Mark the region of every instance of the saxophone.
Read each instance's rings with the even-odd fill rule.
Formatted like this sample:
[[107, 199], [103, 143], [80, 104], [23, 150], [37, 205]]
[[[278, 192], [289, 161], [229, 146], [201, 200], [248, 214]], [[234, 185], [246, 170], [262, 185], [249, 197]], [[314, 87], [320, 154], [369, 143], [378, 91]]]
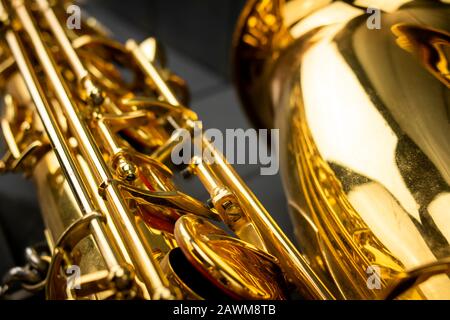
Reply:
[[[186, 107], [188, 94], [184, 81], [163, 66], [157, 43], [152, 37], [140, 44], [131, 39], [124, 44], [114, 41], [97, 25], [88, 18], [80, 29], [65, 28], [67, 1], [1, 1], [2, 42], [1, 47], [1, 76], [4, 105], [2, 129], [8, 149], [0, 164], [1, 172], [23, 172], [35, 182], [46, 228], [45, 234], [49, 249], [46, 254], [29, 249], [30, 266], [11, 273], [9, 279], [25, 278], [22, 285], [29, 290], [45, 290], [46, 299], [194, 299], [228, 297], [239, 299], [286, 299], [296, 291], [305, 297], [326, 299], [332, 296], [311, 269], [307, 262], [208, 138], [202, 135], [188, 143], [208, 150], [209, 160], [195, 155], [185, 168], [171, 164], [171, 152], [180, 141], [181, 129], [191, 131], [196, 128], [197, 115]], [[209, 202], [205, 203], [181, 191], [174, 182], [174, 175], [197, 176], [211, 197]]]
[[[198, 132], [197, 115], [187, 107], [189, 96], [185, 82], [165, 66], [157, 41], [151, 37], [140, 44], [131, 39], [124, 44], [114, 41], [94, 19], [85, 19], [81, 29], [64, 27], [69, 0], [1, 0], [0, 77], [4, 109], [0, 125], [8, 148], [0, 163], [0, 172], [21, 172], [35, 181], [45, 225], [46, 247], [27, 249], [28, 265], [10, 271], [0, 292], [4, 296], [18, 279], [22, 288], [34, 292], [44, 290], [47, 299], [319, 299], [438, 299], [450, 297], [450, 256], [448, 214], [450, 203], [449, 149], [448, 5], [442, 1], [369, 1], [249, 0], [241, 15], [233, 38], [235, 79], [244, 106], [258, 127], [280, 127], [281, 167], [299, 246], [294, 245], [206, 135], [188, 141], [189, 146], [208, 151], [195, 156], [184, 166], [173, 163], [171, 155], [182, 139], [182, 132]], [[183, 192], [176, 182], [181, 177], [196, 177], [210, 196], [206, 203]], [[381, 29], [376, 26], [376, 18], [381, 18]], [[370, 10], [369, 3], [379, 9]]]
[[448, 1], [372, 0], [368, 1], [294, 0], [278, 1], [250, 0], [242, 13], [234, 39], [234, 74], [243, 104], [259, 127], [280, 127], [280, 167], [300, 251], [307, 257], [310, 265], [334, 296], [340, 299], [450, 299], [450, 233], [449, 225], [450, 203], [450, 82], [449, 74], [450, 6]]

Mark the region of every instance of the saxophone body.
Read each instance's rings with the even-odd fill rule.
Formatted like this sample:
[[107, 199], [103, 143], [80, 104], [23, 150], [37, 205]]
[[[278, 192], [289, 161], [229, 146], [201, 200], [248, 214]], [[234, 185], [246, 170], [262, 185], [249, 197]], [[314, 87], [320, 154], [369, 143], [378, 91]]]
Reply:
[[[280, 152], [282, 173], [299, 246], [292, 243], [206, 135], [184, 140], [184, 133], [202, 132], [196, 114], [188, 108], [189, 96], [185, 82], [166, 67], [158, 42], [153, 37], [139, 43], [131, 39], [124, 44], [117, 42], [93, 18], [85, 18], [80, 29], [66, 28], [68, 1], [25, 0], [1, 0], [0, 83], [3, 99], [1, 126], [7, 150], [0, 162], [0, 172], [21, 172], [36, 182], [48, 249], [28, 252], [30, 266], [11, 273], [8, 280], [22, 279], [22, 287], [30, 291], [44, 290], [47, 299], [324, 299], [449, 299], [450, 237], [448, 219], [450, 204], [450, 146], [448, 46], [449, 42], [449, 5], [439, 1], [381, 1], [371, 5], [382, 10], [369, 12], [365, 1], [250, 0], [244, 9], [234, 36], [234, 64], [237, 86], [249, 116], [260, 127], [280, 127]], [[175, 181], [184, 177], [199, 179], [209, 197], [209, 201], [198, 200], [182, 190]], [[182, 141], [204, 152], [194, 155], [184, 166], [173, 163], [171, 155]], [[375, 27], [379, 17], [382, 28]], [[0, 296], [8, 289], [0, 287]]]
[[[234, 57], [235, 79], [242, 101], [259, 127], [280, 127], [280, 165], [300, 250], [334, 296], [343, 299], [371, 299], [388, 298], [411, 299], [450, 299], [450, 235], [449, 231], [450, 203], [450, 92], [449, 71], [450, 7], [444, 1], [250, 1], [242, 14], [234, 39]], [[372, 19], [379, 19], [377, 28]]]
[[[188, 93], [185, 82], [165, 67], [157, 41], [151, 38], [139, 44], [131, 39], [124, 44], [114, 41], [103, 27], [90, 18], [83, 20], [81, 28], [66, 28], [68, 1], [13, 1], [1, 1], [1, 82], [4, 110], [1, 120], [3, 134], [8, 148], [0, 163], [1, 172], [22, 172], [36, 183], [49, 248], [41, 253], [29, 250], [30, 265], [10, 272], [7, 283], [2, 289], [4, 295], [15, 280], [22, 280], [21, 287], [31, 291], [44, 290], [47, 299], [192, 299], [217, 298], [252, 299], [283, 299], [299, 294], [304, 297], [325, 299], [331, 296], [305, 260], [223, 156], [205, 136], [182, 141], [207, 152], [209, 161], [204, 161], [202, 153], [184, 166], [173, 165], [170, 152], [181, 142], [182, 133], [196, 130], [197, 115], [187, 107]], [[209, 195], [211, 201], [201, 201], [181, 191], [174, 181], [181, 174], [198, 178]]]

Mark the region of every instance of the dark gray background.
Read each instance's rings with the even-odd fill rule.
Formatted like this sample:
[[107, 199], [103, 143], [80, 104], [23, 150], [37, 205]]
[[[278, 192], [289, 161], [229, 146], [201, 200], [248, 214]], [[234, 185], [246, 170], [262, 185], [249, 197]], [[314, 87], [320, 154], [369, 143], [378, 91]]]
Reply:
[[[251, 124], [246, 118], [239, 104], [235, 90], [230, 81], [230, 65], [229, 61], [232, 31], [245, 0], [191, 0], [187, 1], [163, 0], [146, 1], [142, 0], [94, 0], [85, 2], [84, 10], [95, 17], [112, 31], [117, 39], [124, 41], [130, 37], [140, 41], [149, 36], [155, 36], [165, 44], [170, 68], [186, 80], [190, 87], [192, 98], [191, 108], [198, 113], [205, 128], [218, 128], [222, 130], [229, 128], [250, 128]], [[43, 228], [33, 185], [18, 175], [0, 176], [0, 275], [13, 265], [22, 263], [23, 250], [25, 246], [43, 240]], [[286, 202], [279, 176], [260, 176], [258, 165], [240, 165], [235, 167], [261, 201], [291, 237], [292, 233], [288, 217]], [[194, 195], [204, 195], [197, 184], [189, 191]]]

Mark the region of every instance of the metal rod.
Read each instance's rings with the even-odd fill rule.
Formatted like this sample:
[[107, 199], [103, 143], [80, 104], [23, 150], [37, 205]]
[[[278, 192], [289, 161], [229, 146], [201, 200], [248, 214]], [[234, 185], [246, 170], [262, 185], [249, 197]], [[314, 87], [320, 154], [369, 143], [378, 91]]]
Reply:
[[177, 98], [172, 92], [166, 83], [162, 78], [158, 71], [150, 61], [146, 57], [138, 45], [135, 40], [130, 39], [126, 43], [126, 48], [132, 53], [138, 64], [149, 76], [154, 83], [161, 96], [163, 96], [167, 102], [175, 106], [179, 106], [180, 104]]
[[52, 32], [68, 60], [79, 82], [82, 86], [86, 98], [94, 105], [100, 105], [104, 100], [100, 89], [95, 86], [89, 76], [89, 73], [83, 64], [72, 45], [63, 28], [47, 0], [36, 0], [39, 8], [43, 14]]
[[31, 45], [35, 51], [39, 60], [60, 103], [72, 132], [77, 140], [82, 154], [90, 165], [99, 186], [104, 186], [103, 190], [109, 215], [117, 227], [126, 246], [133, 263], [136, 267], [136, 271], [148, 289], [153, 299], [172, 299], [174, 296], [169, 288], [169, 284], [160, 267], [153, 257], [151, 247], [138, 229], [134, 214], [129, 211], [120, 192], [115, 184], [110, 183], [113, 179], [94, 138], [87, 125], [79, 116], [77, 110], [70, 97], [69, 91], [45, 45], [23, 1], [13, 1], [14, 9], [25, 31], [29, 36]]
[[50, 29], [60, 45], [76, 75], [79, 81], [88, 76], [88, 72], [83, 65], [80, 59], [73, 48], [71, 43], [69, 39], [65, 36], [65, 32], [60, 23], [54, 12], [51, 8], [47, 0], [36, 0], [37, 3], [46, 20], [50, 27]]
[[[238, 197], [241, 206], [244, 212], [247, 216], [256, 226], [264, 240], [266, 246], [271, 254], [277, 257], [284, 270], [288, 272], [289, 276], [300, 288], [304, 288], [306, 294], [317, 299], [332, 299], [333, 295], [329, 291], [320, 279], [311, 268], [308, 263], [287, 237], [282, 231], [253, 193], [243, 182], [231, 166], [209, 141], [206, 137], [202, 135], [201, 145], [209, 150], [214, 159], [214, 164], [206, 164], [228, 188]], [[176, 106], [181, 105], [170, 89], [162, 79], [157, 70], [141, 51], [139, 47], [134, 40], [127, 41], [127, 48], [132, 54], [139, 66], [154, 83], [159, 93], [166, 101]], [[175, 127], [181, 126], [178, 122]]]
[[[58, 125], [56, 120], [51, 111], [51, 108], [32, 68], [30, 63], [24, 54], [23, 46], [14, 31], [8, 30], [5, 37], [24, 80], [26, 86], [29, 91], [53, 148], [61, 167], [83, 215], [97, 211], [91, 200], [88, 192], [79, 173], [80, 171], [73, 159], [68, 145], [65, 138]], [[114, 268], [121, 264], [121, 257], [116, 254], [113, 250], [115, 246], [107, 240], [106, 231], [102, 223], [95, 219], [91, 223], [92, 232], [94, 237], [98, 244], [100, 250], [105, 257], [105, 261], [109, 269]]]

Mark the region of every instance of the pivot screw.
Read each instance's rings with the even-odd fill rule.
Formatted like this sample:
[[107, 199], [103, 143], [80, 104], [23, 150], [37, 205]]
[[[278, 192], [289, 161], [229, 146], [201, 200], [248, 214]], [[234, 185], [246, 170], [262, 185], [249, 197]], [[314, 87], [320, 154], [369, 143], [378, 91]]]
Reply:
[[137, 177], [137, 169], [136, 165], [135, 165], [129, 161], [123, 158], [121, 160], [120, 158], [118, 165], [118, 169], [117, 169], [119, 177], [120, 177], [125, 180], [130, 182], [135, 180]]

